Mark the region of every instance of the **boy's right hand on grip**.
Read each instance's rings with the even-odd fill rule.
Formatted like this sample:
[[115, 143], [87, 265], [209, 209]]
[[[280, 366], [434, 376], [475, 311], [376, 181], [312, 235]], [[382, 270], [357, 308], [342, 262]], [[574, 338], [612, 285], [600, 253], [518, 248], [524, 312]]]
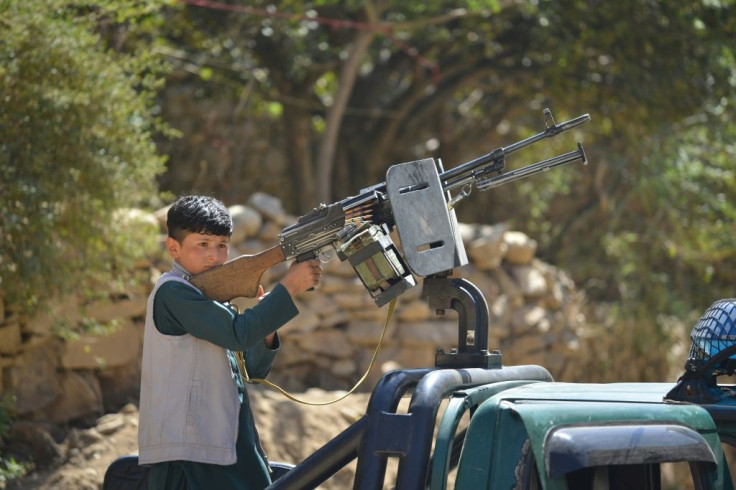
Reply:
[[317, 259], [300, 262], [293, 262], [283, 279], [280, 282], [289, 292], [293, 296], [297, 293], [308, 290], [316, 286], [319, 282], [322, 272], [321, 264]]

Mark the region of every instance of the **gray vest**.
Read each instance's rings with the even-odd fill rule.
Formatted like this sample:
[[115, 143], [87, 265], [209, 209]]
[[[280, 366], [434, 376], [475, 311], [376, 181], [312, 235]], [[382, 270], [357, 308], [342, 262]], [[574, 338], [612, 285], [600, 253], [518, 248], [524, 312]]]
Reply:
[[173, 280], [185, 283], [194, 288], [187, 280], [176, 262], [173, 270], [162, 275], [149, 296], [145, 325], [142, 366], [138, 441], [140, 465], [173, 460], [184, 460], [223, 465], [236, 463], [236, 448], [240, 403], [226, 349], [188, 334], [175, 336], [161, 334], [154, 325], [153, 316], [154, 297], [159, 287], [167, 281]]

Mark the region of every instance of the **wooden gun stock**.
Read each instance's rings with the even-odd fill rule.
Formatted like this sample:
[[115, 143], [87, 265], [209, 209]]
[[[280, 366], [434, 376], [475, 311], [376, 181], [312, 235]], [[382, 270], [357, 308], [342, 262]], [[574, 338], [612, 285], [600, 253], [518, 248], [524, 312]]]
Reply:
[[234, 298], [241, 297], [254, 298], [257, 294], [263, 273], [271, 267], [286, 260], [283, 250], [278, 245], [254, 255], [242, 255], [231, 260], [218, 267], [203, 272], [191, 278], [190, 282], [199, 289], [208, 298], [222, 302], [230, 301]]

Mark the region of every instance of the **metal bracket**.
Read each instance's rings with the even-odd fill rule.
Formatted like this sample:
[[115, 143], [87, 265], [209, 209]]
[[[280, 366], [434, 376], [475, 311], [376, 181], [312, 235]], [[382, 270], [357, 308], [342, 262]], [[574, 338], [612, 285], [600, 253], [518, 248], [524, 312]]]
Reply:
[[416, 275], [423, 277], [451, 270], [468, 263], [463, 243], [456, 230], [456, 222], [453, 211], [448, 209], [447, 201], [439, 177], [437, 165], [434, 159], [425, 159], [391, 166], [387, 173], [387, 191], [407, 264]]

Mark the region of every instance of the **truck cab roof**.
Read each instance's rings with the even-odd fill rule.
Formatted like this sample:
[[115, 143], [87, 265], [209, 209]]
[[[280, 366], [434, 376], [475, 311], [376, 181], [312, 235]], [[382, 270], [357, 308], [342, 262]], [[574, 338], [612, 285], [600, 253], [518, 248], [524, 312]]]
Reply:
[[[694, 469], [693, 477], [704, 488], [723, 488], [723, 451], [717, 425], [706, 408], [696, 405], [665, 401], [665, 396], [672, 387], [670, 383], [628, 383], [590, 384], [549, 382], [528, 384], [504, 390], [488, 399], [479, 406], [471, 418], [458, 468], [456, 488], [490, 488], [490, 481], [502, 488], [516, 488], [525, 473], [542, 489], [570, 488], [571, 478], [583, 478], [584, 473], [594, 479], [595, 469], [606, 468], [620, 472], [624, 467], [629, 478], [639, 471], [643, 479], [652, 482], [652, 468], [663, 462], [689, 462]], [[658, 488], [658, 485], [644, 486], [628, 484], [632, 488]]]

